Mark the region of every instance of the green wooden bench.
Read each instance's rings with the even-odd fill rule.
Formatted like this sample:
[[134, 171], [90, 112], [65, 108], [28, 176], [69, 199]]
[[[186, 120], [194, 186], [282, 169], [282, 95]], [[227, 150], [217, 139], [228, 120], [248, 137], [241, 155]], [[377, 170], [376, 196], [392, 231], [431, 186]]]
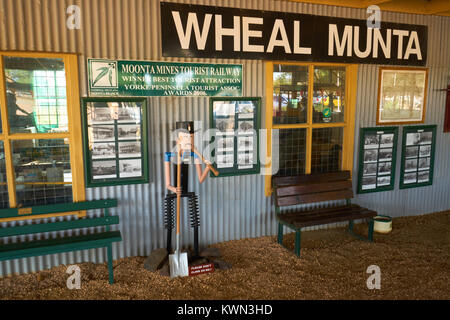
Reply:
[[[352, 184], [349, 171], [339, 171], [341, 172], [298, 175], [297, 176], [279, 177], [274, 176], [272, 180], [273, 192], [275, 205], [276, 215], [278, 222], [278, 243], [283, 245], [283, 227], [285, 226], [295, 231], [295, 254], [300, 257], [301, 239], [301, 229], [312, 226], [345, 221], [349, 221], [349, 226], [348, 231], [353, 235], [363, 240], [373, 241], [373, 217], [378, 214], [374, 211], [350, 203], [353, 197]], [[282, 212], [280, 208], [318, 202], [340, 200], [346, 199], [346, 204], [324, 208], [304, 210], [300, 210], [296, 208], [294, 210]], [[368, 238], [363, 238], [353, 232], [353, 220], [368, 219], [369, 227]]]
[[69, 236], [57, 238], [20, 242], [14, 243], [0, 244], [0, 261], [67, 252], [74, 251], [98, 248], [106, 248], [107, 252], [109, 279], [111, 285], [114, 281], [113, 275], [112, 254], [112, 243], [121, 241], [122, 239], [120, 231], [110, 231], [110, 226], [119, 224], [119, 216], [109, 216], [109, 208], [117, 207], [117, 199], [108, 199], [104, 200], [98, 200], [30, 207], [28, 208], [22, 208], [0, 209], [0, 218], [16, 218], [20, 215], [26, 215], [25, 219], [32, 215], [39, 219], [39, 215], [58, 214], [97, 209], [103, 209], [103, 216], [88, 218], [88, 217], [71, 220], [13, 226], [0, 228], [0, 238], [61, 231], [75, 229], [98, 227], [105, 227], [105, 231], [83, 235]]

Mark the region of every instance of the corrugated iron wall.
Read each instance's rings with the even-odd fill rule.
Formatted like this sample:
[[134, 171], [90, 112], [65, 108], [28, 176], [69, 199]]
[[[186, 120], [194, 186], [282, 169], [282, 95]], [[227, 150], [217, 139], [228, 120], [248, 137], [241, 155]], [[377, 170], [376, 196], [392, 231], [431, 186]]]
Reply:
[[[11, 50], [73, 52], [80, 53], [79, 64], [81, 96], [87, 96], [86, 57], [98, 58], [176, 61], [214, 63], [241, 63], [244, 69], [244, 96], [263, 96], [263, 115], [264, 111], [264, 62], [254, 60], [161, 58], [159, 0], [1, 0], [0, 5], [0, 50]], [[150, 184], [95, 188], [86, 189], [87, 199], [118, 198], [120, 206], [112, 212], [120, 216], [123, 242], [114, 245], [114, 259], [130, 256], [146, 256], [152, 249], [165, 246], [165, 232], [163, 226], [163, 208], [164, 184], [162, 154], [172, 146], [169, 135], [177, 120], [194, 120], [204, 128], [208, 126], [208, 98], [161, 97], [149, 99], [149, 142]], [[450, 18], [382, 12], [383, 21], [428, 25], [429, 29], [428, 38], [428, 48], [429, 86], [426, 119], [426, 124], [438, 124], [438, 133], [433, 186], [404, 190], [398, 190], [398, 175], [396, 189], [391, 192], [374, 193], [356, 196], [355, 201], [375, 209], [381, 213], [396, 216], [421, 214], [450, 208], [450, 198], [448, 188], [450, 184], [450, 134], [442, 135], [442, 121], [444, 114], [445, 93], [434, 89], [445, 88], [450, 72]], [[259, 175], [207, 179], [203, 185], [191, 182], [192, 189], [200, 196], [201, 223], [200, 240], [202, 245], [236, 239], [276, 234], [276, 224], [270, 200], [264, 196], [264, 177]], [[206, 0], [194, 1], [185, 0], [180, 2], [251, 9], [305, 13], [319, 15], [366, 19], [366, 10], [280, 1], [264, 0]], [[358, 74], [358, 84], [355, 141], [359, 141], [359, 127], [375, 126], [378, 76], [378, 65], [361, 65]], [[101, 250], [86, 251], [10, 261], [0, 263], [0, 275], [33, 271], [58, 265], [84, 261], [105, 262], [105, 252]], [[66, 8], [73, 4], [80, 6], [82, 17], [81, 30], [69, 30], [66, 26]], [[192, 237], [191, 230], [186, 229], [183, 235], [183, 243], [189, 243]], [[355, 144], [354, 162], [356, 175], [358, 145]], [[37, 237], [48, 237], [52, 235], [46, 234]], [[184, 214], [184, 226], [188, 219]]]

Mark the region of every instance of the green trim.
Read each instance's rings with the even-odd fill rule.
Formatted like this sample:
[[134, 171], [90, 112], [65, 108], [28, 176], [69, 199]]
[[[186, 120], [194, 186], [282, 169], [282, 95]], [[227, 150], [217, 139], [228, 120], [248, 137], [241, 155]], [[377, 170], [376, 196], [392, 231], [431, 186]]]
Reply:
[[50, 223], [35, 224], [27, 225], [17, 226], [6, 228], [0, 228], [0, 237], [5, 237], [23, 235], [39, 233], [59, 231], [66, 230], [84, 228], [106, 226], [112, 225], [119, 224], [119, 216], [108, 216], [110, 217], [91, 218], [81, 219], [69, 221], [62, 221]]
[[[436, 125], [422, 125], [420, 126], [408, 126], [403, 128], [402, 143], [401, 171], [400, 174], [400, 189], [404, 189], [433, 185], [434, 162], [436, 145]], [[426, 132], [432, 132], [431, 150], [430, 157], [429, 178], [429, 182], [414, 183], [410, 183], [406, 184], [404, 183], [406, 152], [406, 135], [409, 133], [415, 133], [422, 130]], [[417, 158], [419, 162], [420, 157], [418, 153]], [[416, 173], [419, 173], [417, 165]], [[420, 147], [418, 152], [420, 153]]]
[[[210, 127], [212, 129], [216, 129], [215, 125], [215, 121], [213, 113], [213, 105], [215, 101], [251, 101], [255, 107], [256, 114], [253, 118], [254, 129], [256, 132], [256, 162], [251, 169], [238, 169], [237, 159], [238, 149], [238, 136], [233, 134], [234, 144], [233, 150], [235, 162], [232, 168], [217, 168], [216, 161], [214, 164], [214, 168], [220, 173], [218, 177], [225, 177], [241, 175], [258, 174], [260, 173], [260, 165], [259, 150], [260, 146], [259, 135], [259, 131], [261, 127], [261, 97], [210, 97], [209, 115]], [[213, 147], [211, 154], [213, 157], [215, 154], [216, 146], [215, 137], [212, 137], [210, 142]], [[235, 134], [236, 132], [239, 119], [236, 112], [234, 118], [235, 124]], [[210, 176], [212, 177], [216, 177], [211, 171]], [[250, 119], [240, 119], [242, 120], [246, 120], [250, 121]]]
[[[358, 168], [358, 182], [357, 193], [360, 194], [393, 190], [395, 186], [395, 177], [397, 156], [398, 134], [398, 127], [372, 127], [368, 128], [361, 128], [360, 131], [359, 157]], [[376, 133], [379, 132], [383, 132], [383, 134], [394, 134], [394, 137], [392, 151], [391, 169], [390, 180], [390, 184], [385, 186], [378, 187], [371, 189], [362, 189], [362, 185], [364, 162], [364, 151], [365, 135], [372, 133]], [[378, 176], [379, 155], [380, 155], [379, 150], [386, 148], [381, 148], [379, 144], [377, 149], [365, 149], [368, 150], [378, 150], [377, 157], [377, 161], [372, 163], [376, 163], [377, 167], [377, 173], [375, 176], [378, 180], [379, 174]]]
[[[148, 148], [148, 126], [147, 103], [147, 98], [119, 97], [83, 97], [81, 102], [82, 110], [83, 140], [83, 144], [85, 164], [85, 172], [86, 188], [121, 185], [149, 183]], [[114, 124], [107, 124], [110, 125], [114, 125], [115, 131], [114, 141], [116, 150], [116, 154], [115, 158], [107, 159], [111, 161], [116, 161], [116, 178], [93, 179], [91, 168], [93, 160], [89, 148], [88, 126], [87, 119], [87, 104], [91, 102], [142, 102], [141, 125], [140, 123], [141, 136], [140, 140], [133, 139], [119, 140], [118, 138], [117, 121], [114, 121]], [[119, 178], [119, 160], [131, 160], [133, 159], [142, 159], [141, 167], [142, 171], [142, 175], [139, 177], [135, 177]], [[127, 142], [130, 141], [141, 141], [141, 157], [127, 158], [119, 158], [119, 150], [118, 146], [119, 142]], [[106, 159], [95, 159], [95, 161], [102, 161]], [[119, 123], [125, 125], [126, 123]]]
[[[107, 199], [103, 200], [96, 200], [80, 202], [66, 203], [56, 204], [50, 205], [36, 206], [25, 208], [16, 208], [0, 209], [0, 218], [24, 217], [24, 219], [28, 216], [45, 214], [60, 213], [87, 210], [107, 208], [117, 207], [117, 199]], [[20, 211], [25, 209], [29, 209], [31, 213], [23, 214], [19, 214], [19, 210]]]
[[31, 242], [13, 243], [0, 246], [0, 261], [14, 259], [51, 254], [66, 252], [104, 247], [108, 246], [112, 242], [117, 242], [123, 240], [119, 231], [111, 231], [113, 232], [108, 232], [71, 237], [56, 239], [48, 239]]

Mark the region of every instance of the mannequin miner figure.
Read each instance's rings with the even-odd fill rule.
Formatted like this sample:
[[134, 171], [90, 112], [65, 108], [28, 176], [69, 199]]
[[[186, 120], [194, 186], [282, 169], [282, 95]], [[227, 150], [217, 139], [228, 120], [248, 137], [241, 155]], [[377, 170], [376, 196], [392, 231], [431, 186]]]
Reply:
[[[165, 181], [166, 188], [170, 191], [165, 198], [165, 227], [167, 230], [167, 252], [171, 253], [171, 245], [172, 231], [174, 227], [174, 218], [176, 206], [176, 198], [179, 193], [182, 198], [187, 196], [189, 210], [191, 227], [194, 228], [194, 246], [195, 256], [199, 255], [198, 234], [198, 229], [200, 225], [198, 198], [194, 192], [189, 192], [188, 188], [189, 174], [189, 165], [193, 163], [195, 166], [198, 179], [200, 183], [204, 182], [208, 174], [211, 167], [210, 163], [203, 159], [207, 167], [203, 170], [201, 165], [202, 161], [195, 152], [194, 141], [194, 124], [192, 121], [176, 122], [177, 136], [177, 145], [176, 152], [166, 152], [164, 157]], [[181, 185], [176, 187], [177, 168], [177, 153], [181, 149]], [[172, 161], [173, 165], [173, 175], [171, 175], [170, 165]]]

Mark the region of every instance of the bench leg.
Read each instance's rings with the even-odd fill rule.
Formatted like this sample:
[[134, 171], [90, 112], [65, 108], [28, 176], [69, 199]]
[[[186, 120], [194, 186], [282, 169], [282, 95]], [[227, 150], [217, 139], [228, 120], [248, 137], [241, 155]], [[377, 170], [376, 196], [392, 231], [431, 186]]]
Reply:
[[349, 227], [348, 225], [349, 231], [353, 232], [351, 231], [353, 231], [353, 227], [354, 225], [353, 220], [350, 220], [349, 223]]
[[278, 230], [278, 243], [281, 245], [283, 245], [283, 223], [282, 225], [279, 221]]
[[107, 251], [108, 267], [109, 279], [109, 283], [112, 284], [114, 283], [113, 268], [112, 250], [112, 244], [110, 243], [107, 247]]
[[295, 254], [299, 257], [300, 257], [301, 243], [301, 229], [297, 229], [295, 235]]
[[373, 242], [373, 238], [374, 224], [374, 219], [372, 218], [371, 217], [369, 221], [368, 236], [368, 240], [371, 242]]

